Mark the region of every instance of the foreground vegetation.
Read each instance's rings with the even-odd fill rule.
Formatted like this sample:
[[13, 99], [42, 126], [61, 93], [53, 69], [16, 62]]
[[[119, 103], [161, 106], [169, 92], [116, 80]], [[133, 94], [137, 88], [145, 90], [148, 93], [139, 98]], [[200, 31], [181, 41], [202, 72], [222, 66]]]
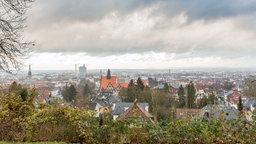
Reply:
[[49, 141], [66, 142], [102, 143], [254, 143], [256, 140], [256, 121], [249, 122], [242, 120], [223, 120], [219, 119], [199, 120], [187, 120], [167, 121], [159, 122], [154, 125], [149, 123], [139, 123], [135, 121], [114, 121], [109, 117], [104, 115], [102, 123], [100, 119], [94, 117], [94, 113], [89, 111], [86, 109], [77, 109], [67, 106], [62, 106], [56, 103], [51, 105], [45, 104], [40, 104], [36, 107], [34, 106], [33, 99], [35, 90], [33, 89], [28, 92], [27, 98], [22, 98], [19, 94], [11, 92], [1, 96], [0, 110], [0, 141], [11, 142], [45, 142]]
[[12, 143], [19, 144], [66, 144], [63, 142], [1, 142], [0, 140], [0, 144], [14, 144]]

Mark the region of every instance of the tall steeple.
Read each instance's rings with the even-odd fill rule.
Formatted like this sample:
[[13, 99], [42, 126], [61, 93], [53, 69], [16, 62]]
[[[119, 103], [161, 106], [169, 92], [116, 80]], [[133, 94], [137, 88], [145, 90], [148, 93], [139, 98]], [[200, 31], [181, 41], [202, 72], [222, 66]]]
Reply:
[[28, 76], [30, 79], [32, 77], [31, 66], [32, 65], [29, 65], [29, 69]]
[[107, 79], [111, 79], [111, 73], [109, 68], [107, 74]]

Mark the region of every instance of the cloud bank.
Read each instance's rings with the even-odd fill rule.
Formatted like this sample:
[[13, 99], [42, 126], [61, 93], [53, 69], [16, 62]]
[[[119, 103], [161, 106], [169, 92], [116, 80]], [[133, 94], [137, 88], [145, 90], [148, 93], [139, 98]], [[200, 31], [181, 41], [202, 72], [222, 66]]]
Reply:
[[[142, 57], [154, 53], [163, 53], [175, 60], [190, 58], [227, 59], [254, 59], [254, 54], [256, 51], [256, 34], [256, 1], [252, 0], [246, 0], [242, 1], [236, 0], [215, 1], [209, 0], [199, 0], [189, 1], [171, 0], [172, 1], [157, 0], [131, 0], [127, 1], [119, 0], [100, 0], [96, 2], [93, 0], [37, 0], [30, 11], [28, 17], [28, 28], [25, 35], [29, 38], [36, 40], [36, 47], [35, 52], [40, 53], [66, 53], [71, 54], [82, 53], [94, 57], [104, 57], [129, 55], [138, 54]], [[171, 59], [166, 58], [167, 61]]]

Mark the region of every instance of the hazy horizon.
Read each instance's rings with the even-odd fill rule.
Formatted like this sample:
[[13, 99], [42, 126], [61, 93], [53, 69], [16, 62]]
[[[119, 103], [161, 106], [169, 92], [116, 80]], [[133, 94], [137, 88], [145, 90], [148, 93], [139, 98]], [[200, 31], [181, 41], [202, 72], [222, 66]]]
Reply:
[[[189, 70], [194, 71], [196, 70], [201, 71], [235, 71], [256, 71], [256, 67], [239, 67], [235, 68], [229, 67], [175, 67], [173, 68], [150, 68], [134, 69], [130, 68], [124, 69], [109, 69], [112, 71], [140, 71], [138, 70], [147, 71], [159, 71], [163, 70], [167, 72], [170, 70], [189, 71]], [[33, 69], [33, 67], [32, 66], [32, 71], [35, 72], [41, 72], [52, 71], [75, 72], [75, 68], [73, 69], [39, 69]], [[106, 72], [108, 68], [106, 69], [99, 69], [101, 68], [95, 69], [91, 69], [87, 67], [87, 72], [98, 71], [103, 70], [101, 71]], [[21, 72], [26, 72], [29, 70], [23, 69], [22, 68]]]

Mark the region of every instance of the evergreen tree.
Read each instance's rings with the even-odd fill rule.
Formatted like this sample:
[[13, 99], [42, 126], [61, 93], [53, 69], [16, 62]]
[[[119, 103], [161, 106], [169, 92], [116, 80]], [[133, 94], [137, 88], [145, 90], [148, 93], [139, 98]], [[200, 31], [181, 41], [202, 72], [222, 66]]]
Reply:
[[208, 104], [215, 104], [216, 100], [216, 97], [213, 93], [209, 95], [208, 100], [209, 101]]
[[134, 83], [133, 79], [131, 79], [128, 85], [128, 89], [130, 86], [130, 88], [135, 86]]
[[168, 83], [164, 83], [164, 90], [165, 92], [169, 92], [169, 87]]
[[124, 94], [123, 102], [133, 102], [136, 98], [136, 88], [134, 84], [134, 81], [133, 80], [129, 80], [131, 81], [129, 82], [127, 90], [125, 96]]
[[143, 82], [140, 77], [137, 79], [137, 87], [141, 90], [143, 90], [145, 87], [143, 83]]
[[20, 93], [20, 95], [22, 99], [22, 101], [26, 101], [27, 99], [28, 93], [27, 89], [23, 88], [22, 89]]
[[179, 101], [179, 107], [181, 108], [185, 107], [186, 103], [185, 93], [184, 89], [182, 85], [181, 84], [178, 91]]
[[67, 85], [62, 94], [62, 95], [65, 100], [71, 102], [69, 101], [75, 100], [77, 92], [75, 86], [74, 85], [70, 85], [69, 88]]
[[14, 93], [21, 96], [22, 100], [25, 101], [26, 101], [28, 94], [28, 92], [26, 88], [21, 88], [23, 87], [19, 84], [16, 84], [18, 83], [14, 81], [9, 87], [8, 91], [12, 93]]
[[187, 98], [187, 107], [190, 108], [194, 108], [195, 104], [195, 95], [196, 91], [193, 83], [192, 81], [188, 84], [187, 95], [188, 93]]
[[243, 109], [242, 99], [240, 95], [239, 97], [239, 101], [237, 105], [238, 110], [240, 113]]
[[83, 90], [83, 95], [86, 96], [90, 95], [91, 93], [91, 91], [89, 85], [86, 83]]
[[203, 96], [201, 100], [200, 99], [199, 108], [201, 108], [205, 107], [208, 103], [209, 100], [208, 99], [206, 96]]

